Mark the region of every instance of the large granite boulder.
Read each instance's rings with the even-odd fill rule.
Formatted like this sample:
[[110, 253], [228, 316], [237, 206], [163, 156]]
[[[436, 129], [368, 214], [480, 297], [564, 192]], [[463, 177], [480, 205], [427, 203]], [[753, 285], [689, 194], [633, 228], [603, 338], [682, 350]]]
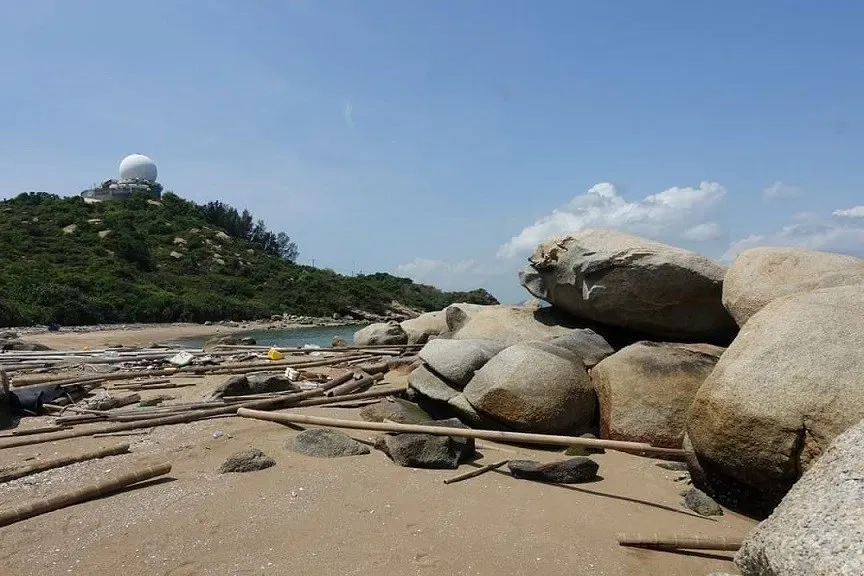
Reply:
[[591, 428], [596, 410], [596, 398], [581, 358], [562, 348], [541, 342], [513, 345], [500, 352], [478, 370], [463, 392], [465, 399], [479, 412], [485, 414], [515, 430], [542, 433], [577, 433], [587, 431]]
[[836, 438], [827, 451], [794, 486], [771, 515], [748, 534], [735, 558], [735, 563], [745, 576], [807, 576], [864, 575], [864, 463], [864, 421]]
[[422, 314], [418, 317], [401, 322], [400, 326], [407, 335], [407, 344], [424, 344], [432, 337], [448, 332], [445, 311], [437, 311]]
[[453, 386], [461, 390], [479, 369], [496, 354], [505, 348], [503, 344], [494, 340], [470, 339], [465, 340], [435, 339], [426, 344], [419, 352], [419, 356], [430, 368]]
[[566, 349], [572, 352], [581, 358], [586, 367], [591, 368], [608, 356], [614, 353], [614, 350], [605, 338], [590, 328], [584, 328], [582, 329], [574, 329], [564, 335], [553, 338], [549, 343]]
[[591, 370], [591, 379], [598, 396], [600, 415], [600, 429], [602, 438], [649, 443], [658, 447], [680, 448], [684, 437], [687, 412], [698, 390], [714, 368], [724, 349], [713, 345], [659, 343], [643, 341], [629, 346], [602, 360]]
[[461, 329], [470, 319], [480, 311], [484, 309], [494, 308], [498, 306], [492, 306], [464, 303], [456, 303], [445, 308], [444, 313], [448, 332], [454, 333]]
[[734, 337], [736, 325], [721, 303], [722, 282], [726, 269], [718, 263], [696, 253], [620, 232], [608, 230], [585, 230], [574, 234], [550, 239], [539, 246], [529, 259], [530, 263], [520, 274], [520, 282], [532, 294], [577, 317], [650, 335], [658, 339], [726, 343]]
[[864, 284], [794, 294], [771, 302], [749, 319], [695, 396], [687, 420], [689, 438], [707, 478], [721, 488], [729, 481], [735, 489], [750, 488], [768, 505], [774, 505], [825, 450], [833, 439], [864, 417], [864, 329]]
[[551, 308], [538, 308], [522, 306], [496, 306], [486, 307], [472, 316], [452, 337], [457, 340], [476, 339], [496, 340], [508, 345], [535, 340], [548, 340], [568, 334], [572, 328], [580, 327], [573, 318]]
[[741, 252], [733, 262], [726, 274], [723, 285], [723, 303], [739, 325], [743, 325], [749, 318], [768, 303], [783, 296], [818, 289], [864, 283], [864, 260], [856, 257], [792, 247], [758, 247]]
[[393, 321], [370, 324], [355, 333], [353, 339], [355, 345], [359, 346], [378, 345], [402, 345], [408, 343], [408, 335], [398, 322]]

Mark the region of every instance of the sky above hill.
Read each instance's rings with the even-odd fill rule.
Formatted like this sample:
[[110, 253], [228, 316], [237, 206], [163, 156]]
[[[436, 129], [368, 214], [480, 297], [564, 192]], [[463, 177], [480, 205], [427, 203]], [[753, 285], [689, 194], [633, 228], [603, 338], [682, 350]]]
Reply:
[[589, 227], [610, 227], [637, 233], [728, 261], [741, 249], [758, 245], [793, 245], [864, 255], [864, 3], [849, 1], [619, 1], [609, 2], [478, 0], [351, 1], [277, 0], [231, 1], [151, 0], [145, 4], [86, 0], [0, 0], [0, 197], [33, 190], [72, 195], [115, 174], [121, 157], [138, 151], [155, 159], [163, 186], [195, 201], [222, 200], [263, 218], [271, 229], [286, 231], [300, 245], [300, 261], [346, 273], [386, 270], [452, 290], [484, 286], [507, 303], [528, 299], [515, 274], [543, 238]]

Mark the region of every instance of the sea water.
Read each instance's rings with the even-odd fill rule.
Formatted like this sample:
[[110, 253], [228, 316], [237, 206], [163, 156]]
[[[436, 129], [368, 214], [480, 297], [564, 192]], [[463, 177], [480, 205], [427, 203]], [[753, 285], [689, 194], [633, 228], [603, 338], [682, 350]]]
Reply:
[[[353, 340], [353, 334], [364, 326], [356, 325], [348, 326], [306, 327], [278, 330], [268, 330], [245, 332], [236, 335], [253, 337], [258, 345], [281, 347], [301, 347], [307, 344], [324, 348], [331, 347], [334, 336], [340, 336], [350, 345]], [[205, 338], [194, 338], [179, 340], [174, 343], [186, 347], [201, 348], [210, 337]]]

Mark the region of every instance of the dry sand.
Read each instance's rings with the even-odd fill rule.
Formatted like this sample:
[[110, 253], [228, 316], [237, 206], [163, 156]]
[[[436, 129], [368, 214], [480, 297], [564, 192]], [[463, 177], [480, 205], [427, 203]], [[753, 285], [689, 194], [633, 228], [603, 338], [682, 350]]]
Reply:
[[[447, 486], [441, 480], [467, 470], [420, 470], [397, 467], [382, 453], [322, 460], [294, 453], [287, 445], [298, 431], [277, 424], [233, 417], [158, 428], [148, 435], [119, 438], [85, 438], [0, 450], [0, 467], [14, 465], [29, 457], [45, 458], [123, 442], [131, 443], [133, 453], [66, 467], [0, 485], [0, 509], [72, 488], [143, 460], [172, 462], [170, 478], [0, 528], [0, 574], [45, 576], [66, 574], [181, 575], [497, 575], [700, 576], [715, 571], [735, 572], [730, 553], [674, 553], [622, 548], [615, 541], [616, 532], [725, 536], [744, 536], [756, 522], [729, 512], [716, 519], [704, 519], [680, 506], [683, 484], [674, 480], [679, 473], [657, 468], [654, 460], [612, 452], [596, 456], [602, 479], [594, 483], [566, 486], [541, 484], [511, 478], [505, 469]], [[244, 474], [218, 475], [218, 466], [232, 453], [250, 447], [260, 448], [278, 462], [273, 468]], [[480, 441], [481, 464], [507, 458], [557, 459], [561, 454]], [[210, 376], [194, 387], [162, 391], [184, 400], [199, 399], [226, 377]], [[357, 409], [307, 408], [300, 412], [357, 419]], [[22, 426], [46, 425], [48, 418], [29, 418]], [[371, 440], [373, 432], [347, 431], [358, 439]]]
[[160, 343], [185, 338], [207, 337], [230, 334], [245, 330], [266, 329], [266, 324], [235, 328], [219, 325], [206, 326], [199, 324], [157, 324], [153, 325], [136, 325], [125, 328], [107, 329], [80, 332], [66, 329], [56, 332], [23, 333], [21, 340], [43, 344], [55, 350], [81, 350], [85, 348], [93, 349], [118, 345], [127, 346], [146, 346], [152, 343]]

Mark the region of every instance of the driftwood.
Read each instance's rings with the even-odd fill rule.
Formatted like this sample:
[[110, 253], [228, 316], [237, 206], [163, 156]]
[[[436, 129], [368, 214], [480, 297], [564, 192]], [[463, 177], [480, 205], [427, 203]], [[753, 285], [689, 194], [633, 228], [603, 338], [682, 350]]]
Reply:
[[238, 404], [220, 406], [211, 409], [193, 410], [182, 413], [153, 417], [143, 417], [132, 421], [107, 424], [99, 428], [84, 429], [80, 428], [22, 438], [10, 438], [0, 441], [0, 449], [9, 448], [99, 434], [109, 433], [168, 425], [186, 423], [216, 416], [232, 415], [240, 407], [259, 409], [271, 409], [294, 404], [300, 401], [322, 395], [328, 389], [339, 384], [335, 380], [324, 384], [317, 389], [296, 393], [275, 398], [269, 398]]
[[389, 366], [387, 362], [382, 362], [378, 363], [361, 364], [359, 368], [370, 375], [374, 375], [379, 373], [383, 373], [387, 371]]
[[408, 389], [402, 386], [385, 387], [381, 386], [368, 391], [334, 397], [320, 398], [315, 398], [299, 401], [289, 408], [303, 407], [337, 405], [352, 401], [379, 399], [384, 397], [402, 394]]
[[56, 378], [52, 380], [43, 380], [19, 383], [16, 379], [11, 382], [12, 387], [23, 387], [39, 385], [56, 385], [62, 387], [85, 386], [97, 386], [102, 384], [106, 379], [104, 374], [98, 377], [91, 376], [68, 378], [70, 377]]
[[443, 480], [444, 484], [449, 484], [472, 478], [478, 476], [506, 465], [511, 460], [506, 459], [493, 463], [489, 464], [468, 472]]
[[167, 463], [153, 465], [146, 465], [135, 468], [124, 474], [102, 480], [89, 486], [57, 495], [49, 498], [37, 499], [10, 509], [0, 511], [0, 526], [6, 526], [25, 519], [97, 498], [128, 486], [166, 474], [171, 471], [171, 465]]
[[616, 537], [620, 546], [625, 546], [669, 550], [679, 549], [702, 550], [737, 551], [741, 546], [744, 539], [732, 537], [713, 537], [670, 535], [660, 535], [655, 533], [649, 536], [644, 536], [640, 534], [617, 534]]
[[112, 437], [134, 436], [141, 435], [148, 435], [150, 432], [150, 430], [133, 430], [131, 431], [120, 432], [98, 433], [93, 435], [93, 438]]
[[75, 455], [49, 459], [7, 470], [0, 470], [0, 482], [7, 482], [19, 478], [33, 474], [79, 462], [101, 458], [108, 456], [123, 454], [129, 452], [129, 444], [121, 444], [116, 446], [102, 448], [85, 452]]
[[295, 359], [289, 360], [249, 362], [220, 365], [176, 367], [160, 369], [117, 372], [101, 375], [98, 379], [92, 378], [68, 378], [63, 376], [51, 375], [24, 380], [18, 379], [13, 380], [12, 386], [26, 386], [40, 384], [82, 384], [91, 381], [102, 382], [106, 381], [129, 380], [137, 378], [157, 376], [182, 377], [187, 374], [234, 374], [251, 372], [250, 368], [284, 368], [288, 367], [305, 368], [339, 364], [349, 360], [366, 359], [368, 354], [360, 354], [353, 356], [341, 356], [312, 361]]
[[139, 394], [127, 394], [122, 396], [114, 396], [98, 397], [83, 401], [85, 404], [89, 403], [94, 407], [90, 409], [86, 409], [82, 407], [74, 406], [69, 406], [69, 410], [86, 412], [90, 410], [108, 411], [112, 409], [119, 408], [140, 402], [141, 398]]
[[340, 396], [356, 392], [364, 391], [373, 385], [374, 381], [372, 377], [367, 375], [357, 379], [352, 379], [325, 392], [325, 396], [333, 397]]
[[18, 430], [14, 430], [6, 434], [0, 435], [0, 438], [14, 437], [37, 434], [48, 432], [53, 432], [68, 429], [68, 427], [54, 425], [56, 426], [47, 426]]
[[165, 380], [166, 381], [158, 381], [154, 383], [129, 384], [125, 385], [115, 385], [113, 389], [121, 390], [138, 391], [170, 389], [195, 386], [195, 383], [176, 383]]
[[124, 382], [118, 383], [113, 385], [112, 388], [122, 388], [140, 386], [152, 385], [156, 385], [170, 383], [172, 379], [166, 378], [158, 378], [156, 379], [151, 379], [138, 381], [128, 382]]
[[684, 450], [654, 447], [646, 443], [642, 443], [566, 436], [445, 427], [411, 424], [353, 421], [286, 413], [275, 413], [265, 412], [248, 407], [244, 407], [237, 410], [239, 416], [271, 421], [286, 424], [309, 424], [342, 428], [372, 430], [387, 432], [400, 432], [471, 438], [513, 443], [568, 446], [580, 445], [643, 454], [661, 454], [666, 456], [683, 458], [687, 454]]

